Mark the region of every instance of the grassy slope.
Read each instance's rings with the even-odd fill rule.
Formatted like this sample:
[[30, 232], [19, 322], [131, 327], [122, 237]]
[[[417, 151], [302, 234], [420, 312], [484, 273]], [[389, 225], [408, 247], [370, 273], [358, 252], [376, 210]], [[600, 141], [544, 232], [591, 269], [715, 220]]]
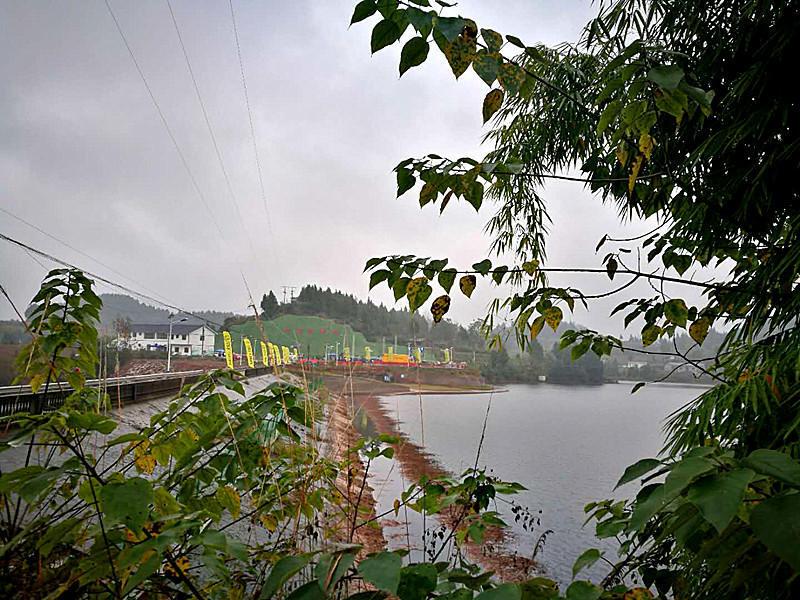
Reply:
[[[381, 344], [370, 344], [360, 332], [354, 332], [350, 326], [329, 319], [313, 316], [283, 315], [273, 320], [261, 322], [268, 340], [280, 346], [299, 346], [303, 355], [309, 352], [312, 357], [324, 355], [326, 344], [335, 346], [339, 341], [341, 350], [342, 344], [352, 346], [353, 333], [355, 336], [355, 356], [364, 356], [364, 346], [371, 346], [374, 357], [381, 352]], [[232, 327], [230, 331], [235, 352], [239, 352], [240, 337], [243, 335], [252, 341], [257, 360], [260, 359], [259, 341], [263, 338], [256, 322], [250, 321], [244, 325]], [[216, 338], [216, 346], [221, 349], [223, 341], [219, 334]], [[320, 333], [323, 328], [325, 333]]]

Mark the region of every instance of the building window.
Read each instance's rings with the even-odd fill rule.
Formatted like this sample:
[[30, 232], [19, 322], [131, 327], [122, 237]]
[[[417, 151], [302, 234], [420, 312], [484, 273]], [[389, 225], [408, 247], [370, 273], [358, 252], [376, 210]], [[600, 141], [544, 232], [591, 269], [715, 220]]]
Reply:
[[144, 333], [144, 339], [155, 339], [155, 333]]
[[187, 335], [183, 334], [185, 335], [182, 335], [182, 340], [185, 340], [183, 341], [187, 340]]
[[160, 333], [157, 334], [157, 339], [168, 339], [168, 334]]

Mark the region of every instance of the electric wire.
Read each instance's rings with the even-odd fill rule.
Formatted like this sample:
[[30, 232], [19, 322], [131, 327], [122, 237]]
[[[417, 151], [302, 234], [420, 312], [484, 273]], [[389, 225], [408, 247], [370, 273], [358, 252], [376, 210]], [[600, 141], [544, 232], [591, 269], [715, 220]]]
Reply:
[[230, 249], [232, 249], [211, 209], [205, 196], [202, 192], [192, 171], [182, 151], [152, 90], [119, 23], [114, 13], [108, 0], [103, 0], [109, 13], [135, 67], [157, 111], [166, 130], [197, 193], [208, 213], [225, 245]]
[[[164, 301], [114, 281], [73, 264], [63, 259], [47, 253], [32, 246], [4, 234], [0, 232], [0, 239], [20, 248], [30, 255], [34, 254], [67, 268], [77, 270], [102, 283], [131, 295], [176, 312], [190, 316], [200, 321], [217, 326], [221, 332], [225, 325], [181, 307], [170, 301]], [[278, 334], [284, 333], [274, 324], [267, 322], [268, 326], [272, 327]], [[244, 336], [242, 332], [232, 332], [239, 335]]]
[[254, 128], [250, 103], [240, 42], [233, 3], [233, 0], [229, 0], [229, 4], [239, 63], [247, 113], [257, 168], [261, 194], [270, 237], [274, 237], [268, 207], [263, 179], [262, 169], [260, 161]]
[[107, 278], [75, 265], [65, 260], [52, 255], [2, 233], [0, 233], [0, 239], [17, 246], [28, 252], [33, 253], [43, 258], [67, 268], [80, 271], [92, 278], [132, 295], [149, 301], [155, 304], [193, 317], [202, 321], [222, 327], [223, 325], [212, 320], [193, 313], [170, 302], [166, 302], [153, 297], [149, 295], [113, 281]]
[[240, 224], [247, 240], [253, 257], [262, 273], [265, 271], [259, 259], [241, 213], [240, 208], [231, 184], [229, 176], [225, 167], [221, 154], [200, 89], [196, 79], [174, 11], [172, 6], [170, 0], [166, 0], [174, 28], [180, 44], [182, 52], [204, 119], [224, 180]]
[[103, 0], [118, 32], [121, 37], [135, 67], [166, 130], [195, 189], [197, 193], [213, 222], [220, 236], [226, 245], [230, 246], [204, 195], [201, 190], [194, 175], [189, 166], [184, 154], [179, 145], [154, 94], [116, 17], [110, 5], [109, 0]]
[[35, 224], [28, 221], [8, 210], [0, 206], [0, 211], [5, 213], [49, 238], [63, 245], [86, 258], [87, 258], [116, 274], [156, 295], [160, 295], [156, 291], [137, 281], [125, 275], [112, 267], [53, 235], [43, 229]]

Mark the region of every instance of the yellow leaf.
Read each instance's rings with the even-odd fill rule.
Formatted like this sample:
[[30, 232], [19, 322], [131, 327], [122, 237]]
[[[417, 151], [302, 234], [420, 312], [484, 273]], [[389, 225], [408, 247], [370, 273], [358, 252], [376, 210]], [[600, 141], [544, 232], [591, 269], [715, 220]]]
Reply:
[[422, 188], [420, 192], [420, 204], [423, 205], [433, 199], [438, 195], [436, 186], [435, 182], [427, 182]]
[[689, 335], [694, 341], [701, 345], [707, 336], [711, 325], [710, 319], [704, 316], [690, 324]]
[[244, 591], [246, 590], [241, 585], [229, 590], [230, 600], [241, 600], [244, 596]]
[[627, 150], [621, 149], [620, 149], [616, 151], [616, 155], [618, 159], [623, 166], [627, 164], [628, 154]]
[[141, 541], [144, 537], [144, 533], [141, 534], [141, 536], [137, 536], [135, 532], [130, 529], [126, 527], [125, 530], [125, 536], [126, 540], [130, 543], [135, 543]]
[[545, 320], [545, 316], [539, 316], [532, 322], [530, 330], [532, 340], [536, 338], [539, 334], [544, 326]]
[[637, 177], [643, 161], [643, 154], [638, 154], [632, 165], [628, 183], [629, 193], [632, 193]]
[[400, 506], [400, 502], [399, 499], [395, 499], [393, 505], [395, 517], [399, 515]]
[[155, 457], [151, 454], [141, 456], [137, 457], [134, 462], [137, 470], [140, 473], [145, 472], [143, 473], [152, 474], [154, 469], [156, 465], [156, 461]]
[[555, 331], [563, 318], [563, 314], [560, 308], [556, 307], [549, 307], [543, 311], [543, 316], [546, 323]]
[[32, 377], [29, 384], [33, 392], [36, 393], [45, 381], [47, 375], [43, 373], [38, 373]]
[[260, 519], [262, 523], [267, 530], [271, 532], [275, 531], [278, 525], [278, 520], [274, 515], [271, 514], [267, 515], [261, 515]]
[[407, 285], [406, 292], [409, 304], [409, 309], [413, 312], [425, 302], [432, 292], [432, 288], [428, 285], [428, 281], [425, 277], [422, 277], [411, 280]]
[[466, 275], [461, 277], [459, 281], [460, 288], [463, 294], [469, 298], [473, 292], [476, 286], [477, 281], [475, 275]]
[[476, 40], [470, 36], [462, 34], [451, 42], [445, 46], [444, 53], [455, 77], [458, 78], [466, 71], [476, 57]]
[[498, 76], [498, 79], [501, 85], [513, 96], [517, 94], [525, 82], [527, 76], [524, 70], [515, 64], [507, 62], [501, 65], [500, 72]]
[[430, 309], [435, 323], [439, 323], [442, 319], [449, 309], [451, 300], [449, 296], [445, 294], [434, 300]]
[[484, 123], [486, 123], [501, 107], [504, 97], [504, 92], [500, 89], [492, 89], [486, 96], [483, 103], [482, 113]]
[[642, 339], [643, 347], [647, 347], [654, 343], [659, 337], [662, 331], [660, 327], [654, 324], [645, 327], [642, 331]]
[[[185, 557], [180, 557], [175, 560], [176, 565], [181, 572], [185, 574], [188, 570], [190, 566], [189, 560]], [[177, 578], [178, 574], [169, 562], [165, 562], [164, 567], [164, 573], [172, 576]]]
[[145, 440], [137, 442], [131, 442], [131, 446], [133, 447], [135, 456], [140, 457], [148, 454], [148, 449], [150, 444], [149, 440]]
[[641, 587], [632, 589], [627, 592], [622, 596], [622, 600], [650, 600], [654, 598], [653, 594], [646, 588]]
[[234, 519], [238, 518], [241, 505], [241, 499], [237, 492], [230, 486], [226, 484], [226, 486], [218, 488], [215, 493], [215, 497], [224, 508], [228, 509]]
[[639, 143], [639, 150], [644, 156], [648, 161], [650, 160], [651, 152], [655, 145], [655, 139], [648, 133], [643, 133], [640, 138]]
[[540, 263], [536, 260], [532, 260], [523, 263], [522, 268], [528, 275], [533, 276], [536, 272]]

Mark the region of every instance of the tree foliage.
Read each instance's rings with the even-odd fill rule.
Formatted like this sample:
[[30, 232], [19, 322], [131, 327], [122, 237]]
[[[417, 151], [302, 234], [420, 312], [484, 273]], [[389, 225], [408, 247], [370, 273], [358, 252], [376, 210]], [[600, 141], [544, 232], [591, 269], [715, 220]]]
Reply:
[[[645, 348], [685, 331], [700, 348], [714, 324], [728, 331], [719, 351], [696, 361], [675, 345], [674, 357], [708, 373], [717, 385], [671, 417], [666, 455], [658, 463], [662, 484], [649, 476], [634, 501], [606, 501], [586, 507], [597, 522], [598, 537], [620, 537], [620, 557], [604, 583], [607, 588], [633, 572], [664, 595], [711, 598], [789, 598], [797, 595], [799, 533], [796, 483], [754, 459], [759, 456], [795, 471], [800, 457], [798, 287], [800, 268], [800, 184], [794, 173], [800, 161], [796, 100], [786, 78], [800, 47], [798, 4], [784, 0], [618, 0], [601, 3], [598, 16], [587, 24], [580, 41], [548, 48], [482, 28], [444, 2], [377, 2], [382, 21], [408, 22], [420, 37], [433, 40], [457, 79], [471, 68], [491, 88], [479, 110], [493, 126], [486, 136], [495, 148], [484, 157], [452, 159], [435, 154], [403, 160], [396, 167], [398, 197], [417, 187], [420, 207], [438, 204], [441, 213], [452, 200], [465, 200], [477, 210], [491, 202], [495, 211], [488, 224], [496, 254], [513, 254], [517, 264], [498, 264], [487, 257], [466, 268], [446, 268], [447, 260], [398, 255], [370, 259], [371, 285], [389, 284], [398, 299], [406, 295], [410, 281], [424, 281], [450, 295], [453, 280], [460, 276], [461, 302], [482, 282], [513, 284], [511, 295], [494, 300], [484, 324], [488, 332], [500, 313], [514, 318], [521, 345], [548, 326], [555, 328], [577, 301], [588, 305], [592, 298], [576, 289], [549, 286], [545, 247], [547, 206], [540, 191], [546, 180], [572, 170], [599, 199], [617, 206], [621, 217], [652, 218], [659, 226], [641, 239], [615, 240], [604, 235], [596, 248], [608, 250], [597, 270], [617, 285], [604, 296], [622, 292], [635, 280], [646, 279], [655, 284], [653, 297], [626, 298], [613, 312], [625, 312], [625, 326], [643, 322], [640, 334]], [[590, 350], [601, 357], [624, 347], [620, 339], [589, 330], [568, 330], [561, 338], [576, 359]], [[704, 300], [695, 305], [665, 292], [684, 284], [703, 290]], [[728, 274], [703, 283], [689, 277], [696, 269], [711, 265]], [[645, 265], [627, 263], [634, 246], [646, 259]]]
[[[382, 337], [391, 340], [396, 335], [402, 344], [411, 339], [421, 338], [426, 340], [426, 345], [441, 344], [462, 349], [471, 349], [476, 337], [462, 326], [447, 319], [441, 319], [435, 327], [430, 321], [418, 313], [413, 313], [405, 308], [388, 308], [382, 304], [378, 305], [369, 300], [364, 302], [349, 294], [313, 285], [305, 285], [293, 302], [285, 307], [285, 311], [292, 314], [321, 316], [348, 323], [354, 329], [364, 334], [367, 340], [380, 341]], [[446, 307], [442, 307], [443, 315], [447, 311]]]
[[[429, 517], [448, 510], [457, 521], [427, 563], [405, 563], [406, 551], [360, 555], [357, 531], [376, 526], [377, 516], [363, 502], [370, 464], [379, 458], [392, 459], [400, 439], [387, 435], [358, 439], [353, 447], [338, 451], [318, 434], [323, 415], [336, 412], [336, 401], [324, 411], [324, 398], [281, 379], [261, 389], [245, 389], [239, 372], [222, 368], [183, 388], [165, 409], [152, 414], [146, 426], [120, 433], [117, 410], [108, 410], [104, 391], [85, 387], [85, 377], [96, 369], [96, 323], [102, 303], [92, 290], [92, 282], [81, 272], [56, 270], [49, 273], [34, 301], [30, 344], [20, 355], [26, 377], [43, 379], [44, 385], [71, 386], [71, 393], [61, 406], [41, 403], [32, 410], [2, 418], [9, 433], [0, 444], [4, 465], [19, 467], [0, 471], [0, 588], [9, 598], [260, 598], [383, 598], [391, 594], [403, 600], [421, 600], [429, 596], [519, 595], [519, 588], [499, 585], [462, 553], [465, 544], [481, 544], [488, 529], [505, 526], [493, 503], [524, 488], [474, 467], [457, 476], [422, 477], [404, 490], [394, 504], [395, 515], [403, 508]], [[454, 559], [436, 562], [446, 550]]]
[[268, 319], [273, 319], [279, 314], [280, 306], [274, 292], [270, 290], [269, 294], [264, 294], [260, 303], [261, 310], [264, 317]]

